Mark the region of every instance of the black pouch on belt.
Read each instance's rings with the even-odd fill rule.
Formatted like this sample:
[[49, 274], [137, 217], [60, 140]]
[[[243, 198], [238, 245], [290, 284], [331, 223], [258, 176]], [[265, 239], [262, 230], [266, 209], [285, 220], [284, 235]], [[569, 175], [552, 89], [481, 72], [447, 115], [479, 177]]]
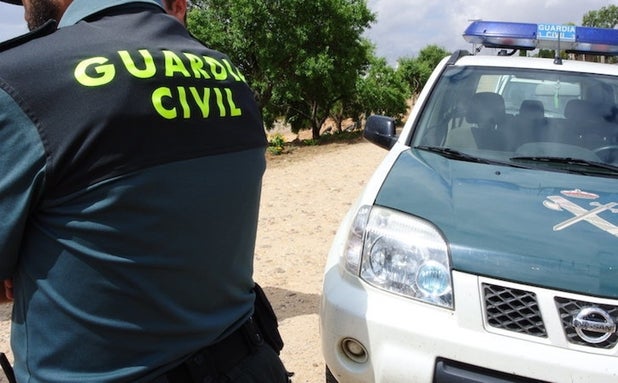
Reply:
[[274, 310], [262, 288], [255, 282], [254, 290], [255, 294], [254, 314], [253, 317], [257, 325], [261, 331], [265, 342], [271, 346], [275, 350], [278, 355], [283, 348], [284, 343], [278, 329], [278, 321]]

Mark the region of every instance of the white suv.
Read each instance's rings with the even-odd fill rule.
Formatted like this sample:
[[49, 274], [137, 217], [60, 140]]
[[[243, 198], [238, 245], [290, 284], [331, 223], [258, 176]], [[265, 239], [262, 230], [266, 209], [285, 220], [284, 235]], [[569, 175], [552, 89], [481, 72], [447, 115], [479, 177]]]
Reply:
[[343, 222], [332, 245], [326, 265], [320, 315], [320, 323], [327, 382], [618, 382], [618, 178], [618, 68], [614, 65], [575, 60], [591, 53], [609, 55], [618, 53], [618, 30], [539, 24], [473, 22], [463, 36], [470, 42], [500, 49], [554, 48], [571, 52], [571, 59], [543, 59], [503, 54], [496, 56], [472, 55], [462, 50], [443, 60], [429, 79], [400, 135], [396, 137], [394, 120], [381, 115], [368, 118], [364, 137], [390, 151]]

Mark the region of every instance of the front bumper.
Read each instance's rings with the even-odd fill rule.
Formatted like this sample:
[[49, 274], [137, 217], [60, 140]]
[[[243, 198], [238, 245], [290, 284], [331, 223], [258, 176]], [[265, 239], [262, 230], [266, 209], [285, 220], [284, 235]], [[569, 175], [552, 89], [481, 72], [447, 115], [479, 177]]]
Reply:
[[[605, 383], [618, 380], [618, 348], [598, 349], [569, 343], [555, 308], [554, 291], [492, 280], [460, 272], [453, 272], [453, 283], [455, 295], [455, 310], [448, 310], [381, 291], [340, 270], [336, 264], [330, 263], [325, 275], [320, 320], [323, 353], [327, 365], [339, 382], [437, 382], [440, 374], [436, 374], [443, 366], [476, 372], [476, 381], [531, 382], [537, 381]], [[495, 328], [487, 324], [483, 308], [482, 284], [487, 282], [505, 284], [534, 291], [538, 298], [547, 334], [542, 337], [528, 335]], [[341, 344], [351, 340], [358, 342], [367, 352], [366, 358], [350, 358]], [[574, 299], [590, 300], [592, 298], [559, 292]], [[618, 305], [615, 301], [604, 300], [600, 303]], [[504, 380], [490, 380], [493, 374]]]

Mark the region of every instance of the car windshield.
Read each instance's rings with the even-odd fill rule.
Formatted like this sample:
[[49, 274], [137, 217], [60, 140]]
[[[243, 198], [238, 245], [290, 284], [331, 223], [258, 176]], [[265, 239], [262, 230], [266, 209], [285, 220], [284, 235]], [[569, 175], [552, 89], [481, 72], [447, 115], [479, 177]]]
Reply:
[[437, 154], [446, 153], [453, 159], [452, 153], [464, 154], [456, 159], [467, 160], [474, 158], [517, 166], [538, 167], [561, 171], [572, 171], [616, 176], [618, 169], [618, 77], [579, 73], [526, 69], [451, 66], [447, 68], [424, 108], [411, 145]]

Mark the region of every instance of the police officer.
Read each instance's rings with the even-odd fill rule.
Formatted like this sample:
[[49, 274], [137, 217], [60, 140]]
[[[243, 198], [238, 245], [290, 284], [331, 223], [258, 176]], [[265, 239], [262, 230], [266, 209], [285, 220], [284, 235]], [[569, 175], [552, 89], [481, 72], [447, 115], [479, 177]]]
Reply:
[[11, 342], [17, 382], [287, 382], [287, 373], [275, 351], [265, 343], [252, 315], [254, 301], [252, 267], [266, 141], [260, 114], [243, 76], [225, 55], [208, 49], [195, 40], [153, 0], [24, 0], [25, 16], [31, 33], [0, 45], [0, 275], [13, 302]]

